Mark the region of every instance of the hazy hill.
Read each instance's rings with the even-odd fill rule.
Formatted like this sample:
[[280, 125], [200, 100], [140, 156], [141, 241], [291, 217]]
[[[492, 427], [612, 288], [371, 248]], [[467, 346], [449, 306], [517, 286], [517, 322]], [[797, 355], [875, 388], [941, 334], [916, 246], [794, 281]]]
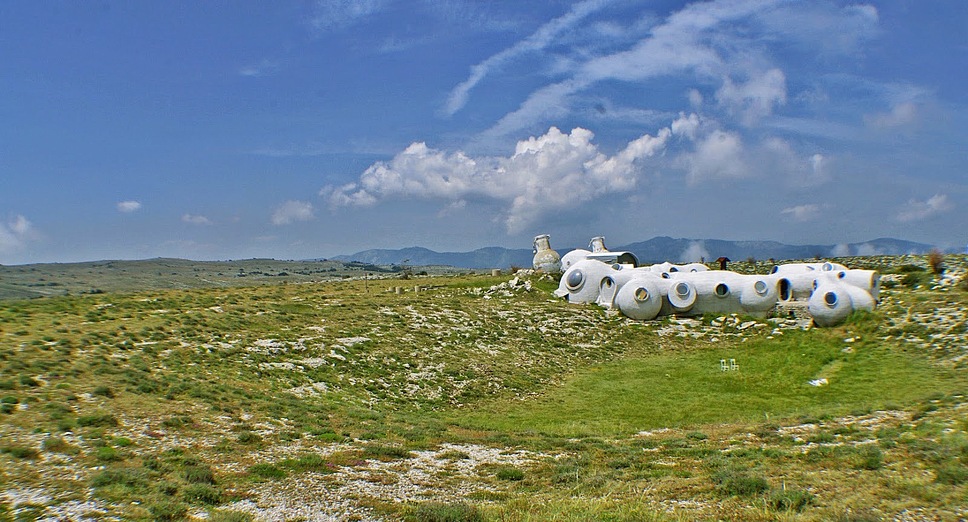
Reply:
[[[711, 261], [723, 255], [733, 260], [744, 260], [748, 258], [785, 260], [821, 257], [840, 257], [862, 255], [880, 255], [925, 254], [931, 249], [933, 245], [889, 238], [880, 238], [865, 242], [842, 245], [789, 245], [773, 241], [733, 241], [710, 239], [703, 240], [667, 237], [663, 236], [625, 245], [608, 245], [611, 250], [632, 252], [644, 263], [671, 261], [696, 260], [696, 253]], [[332, 258], [344, 262], [355, 261], [379, 265], [446, 265], [464, 268], [501, 268], [511, 266], [530, 266], [532, 257], [531, 249], [510, 249], [499, 247], [487, 247], [468, 252], [438, 252], [418, 246], [404, 249], [373, 249]], [[553, 245], [559, 253], [563, 254], [576, 247], [568, 246], [564, 247]]]

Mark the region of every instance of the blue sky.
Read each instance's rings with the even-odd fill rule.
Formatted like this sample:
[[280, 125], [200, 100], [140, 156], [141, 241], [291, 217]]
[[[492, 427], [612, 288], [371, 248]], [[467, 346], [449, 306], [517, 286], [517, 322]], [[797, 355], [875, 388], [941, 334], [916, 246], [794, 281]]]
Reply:
[[948, 247], [965, 246], [968, 213], [968, 3], [958, 0], [869, 2], [741, 0], [696, 2], [615, 0], [557, 1], [152, 1], [0, 2], [0, 264], [167, 257], [206, 259], [329, 257], [369, 248], [423, 246], [445, 252], [497, 245], [527, 249], [536, 234], [550, 233], [553, 247], [582, 246], [599, 234], [613, 245], [660, 236], [837, 244], [891, 236]]

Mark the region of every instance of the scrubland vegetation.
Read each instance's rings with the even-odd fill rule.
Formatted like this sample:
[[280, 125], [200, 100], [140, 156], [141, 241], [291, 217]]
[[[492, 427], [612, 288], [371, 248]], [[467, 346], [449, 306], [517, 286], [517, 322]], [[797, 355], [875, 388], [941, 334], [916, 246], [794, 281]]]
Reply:
[[250, 286], [118, 291], [0, 302], [0, 521], [47, 519], [208, 520], [630, 520], [959, 520], [968, 516], [968, 310], [965, 256], [945, 256], [941, 272], [927, 256], [846, 258], [848, 267], [879, 269], [884, 275], [881, 306], [834, 329], [813, 329], [801, 318], [706, 317], [637, 323], [593, 306], [573, 306], [550, 296], [557, 283], [547, 278], [473, 275]]

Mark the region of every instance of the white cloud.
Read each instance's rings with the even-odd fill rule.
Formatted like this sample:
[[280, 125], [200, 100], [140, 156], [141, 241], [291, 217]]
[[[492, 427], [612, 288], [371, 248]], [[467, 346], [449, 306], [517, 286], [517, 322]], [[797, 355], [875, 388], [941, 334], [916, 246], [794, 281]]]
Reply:
[[270, 74], [279, 68], [279, 64], [276, 60], [264, 59], [258, 63], [245, 66], [240, 68], [238, 72], [241, 76], [254, 77], [261, 77]]
[[319, 31], [326, 31], [337, 30], [353, 24], [381, 10], [386, 2], [382, 0], [317, 0], [315, 4], [315, 13], [309, 23]]
[[781, 211], [781, 214], [790, 216], [795, 222], [806, 222], [816, 220], [821, 214], [821, 209], [820, 205], [814, 204], [805, 204], [786, 208]]
[[212, 223], [210, 219], [204, 216], [200, 215], [195, 215], [187, 213], [182, 216], [181, 220], [186, 223], [198, 225], [211, 225]]
[[290, 224], [299, 221], [308, 221], [314, 219], [314, 209], [312, 203], [294, 200], [289, 200], [276, 208], [271, 217], [271, 223], [278, 226]]
[[537, 51], [556, 41], [557, 36], [566, 31], [594, 12], [606, 6], [612, 0], [587, 0], [574, 5], [568, 13], [545, 24], [529, 37], [473, 66], [468, 78], [453, 89], [448, 98], [445, 110], [446, 114], [452, 115], [465, 106], [470, 92], [493, 69], [499, 67], [516, 57], [525, 53]]
[[141, 209], [143, 205], [139, 202], [134, 200], [128, 200], [117, 203], [117, 211], [124, 213], [130, 213], [135, 212]]
[[448, 153], [429, 148], [425, 143], [415, 143], [389, 161], [376, 163], [366, 170], [356, 182], [339, 187], [324, 187], [320, 192], [332, 206], [370, 206], [387, 199], [405, 197], [442, 199], [457, 202], [466, 198], [486, 198], [506, 204], [504, 223], [509, 232], [518, 232], [550, 212], [561, 212], [607, 194], [628, 192], [636, 186], [638, 175], [637, 162], [661, 152], [665, 147], [672, 130], [664, 127], [653, 136], [646, 134], [628, 143], [626, 147], [609, 158], [592, 143], [593, 132], [578, 127], [566, 135], [553, 126], [546, 134], [518, 142], [514, 154], [509, 157], [470, 157], [462, 152]]
[[462, 210], [466, 208], [467, 204], [467, 200], [461, 199], [450, 203], [440, 210], [437, 215], [438, 218], [443, 218]]
[[869, 125], [875, 128], [884, 129], [904, 126], [912, 124], [917, 120], [918, 112], [918, 108], [916, 104], [912, 102], [902, 102], [894, 105], [889, 113], [879, 113], [865, 116], [865, 122]]
[[901, 207], [897, 215], [897, 221], [904, 222], [920, 221], [951, 210], [955, 207], [949, 200], [947, 194], [937, 194], [924, 201], [912, 199]]
[[32, 224], [27, 218], [22, 215], [17, 215], [11, 219], [6, 223], [0, 223], [0, 253], [7, 253], [19, 250], [23, 248], [29, 240], [34, 239], [35, 235]]
[[694, 185], [707, 180], [740, 179], [752, 176], [752, 172], [746, 163], [743, 143], [741, 137], [736, 133], [716, 130], [697, 142], [697, 146], [694, 152], [683, 154], [679, 160], [686, 169], [686, 180], [689, 185]]
[[745, 123], [752, 124], [761, 118], [772, 114], [774, 106], [784, 105], [786, 101], [786, 81], [784, 73], [778, 69], [774, 68], [751, 77], [745, 83], [735, 84], [729, 76], [724, 79], [722, 87], [716, 92], [716, 100], [732, 114], [739, 114]]
[[694, 89], [690, 89], [687, 96], [690, 104], [693, 108], [698, 109], [702, 104], [704, 100], [702, 94], [698, 90]]
[[695, 140], [700, 126], [700, 120], [697, 114], [693, 113], [687, 116], [683, 113], [680, 113], [678, 118], [671, 125], [671, 130], [674, 135], [687, 137], [691, 140]]
[[687, 263], [696, 262], [700, 262], [705, 259], [712, 259], [709, 253], [705, 248], [704, 243], [700, 241], [693, 241], [689, 245], [680, 257], [680, 262]]

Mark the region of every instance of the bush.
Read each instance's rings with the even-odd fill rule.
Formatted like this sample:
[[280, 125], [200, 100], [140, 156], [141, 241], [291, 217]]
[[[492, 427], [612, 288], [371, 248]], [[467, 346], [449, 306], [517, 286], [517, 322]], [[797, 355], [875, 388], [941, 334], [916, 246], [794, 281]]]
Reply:
[[770, 488], [765, 478], [753, 476], [740, 472], [729, 470], [717, 471], [712, 475], [712, 479], [717, 485], [717, 490], [723, 494], [733, 496], [749, 496], [765, 492]]
[[178, 520], [184, 518], [187, 512], [187, 507], [183, 504], [178, 502], [165, 500], [153, 503], [148, 506], [149, 511], [155, 520], [163, 521]]
[[79, 448], [70, 444], [61, 437], [52, 436], [45, 439], [42, 443], [42, 448], [46, 451], [68, 454], [75, 454], [79, 452]]
[[943, 465], [936, 469], [936, 473], [935, 482], [950, 485], [957, 486], [968, 482], [968, 467], [960, 462], [954, 460]]
[[23, 459], [35, 459], [39, 456], [39, 452], [35, 449], [22, 446], [5, 446], [0, 448], [0, 453], [11, 455], [13, 457]]
[[104, 385], [96, 387], [93, 391], [92, 394], [96, 396], [101, 396], [109, 398], [114, 398], [114, 393], [112, 389]]
[[944, 271], [944, 256], [940, 251], [936, 249], [932, 249], [929, 253], [927, 257], [928, 264], [931, 268], [932, 272], [936, 275], [942, 275]]
[[214, 475], [209, 466], [199, 465], [186, 466], [183, 472], [183, 476], [186, 481], [193, 484], [215, 484], [216, 482]]
[[912, 272], [906, 273], [903, 277], [901, 282], [906, 286], [911, 288], [919, 286], [931, 280], [931, 276], [927, 273], [922, 271], [923, 272]]
[[795, 511], [799, 512], [812, 503], [814, 499], [813, 495], [806, 491], [794, 489], [775, 490], [767, 500], [768, 506], [775, 511]]
[[245, 430], [240, 433], [237, 437], [237, 441], [244, 444], [252, 444], [256, 443], [261, 442], [262, 438], [257, 434], [251, 431]]
[[480, 511], [475, 506], [460, 502], [454, 503], [432, 502], [423, 502], [406, 515], [404, 519], [411, 522], [483, 522], [484, 518]]
[[183, 490], [182, 495], [185, 500], [192, 503], [201, 503], [211, 505], [215, 505], [220, 503], [222, 498], [222, 494], [220, 490], [212, 486], [205, 484], [191, 484]]
[[514, 481], [518, 481], [523, 480], [524, 476], [523, 471], [513, 467], [503, 467], [496, 472], [496, 477], [501, 480]]
[[855, 459], [854, 464], [855, 469], [868, 470], [876, 470], [881, 468], [883, 464], [883, 453], [876, 445], [866, 445], [859, 450]]
[[248, 468], [248, 472], [253, 475], [263, 478], [269, 479], [282, 478], [286, 477], [286, 472], [273, 464], [260, 463], [253, 465]]
[[145, 483], [146, 479], [144, 473], [131, 469], [109, 469], [100, 472], [91, 479], [91, 486], [96, 488], [114, 485], [133, 486], [137, 486]]
[[95, 454], [96, 458], [100, 461], [114, 461], [122, 459], [119, 453], [115, 448], [108, 446], [98, 447]]
[[379, 460], [389, 460], [396, 459], [411, 458], [412, 456], [410, 451], [402, 447], [396, 446], [382, 445], [376, 444], [378, 445], [371, 445], [364, 448], [363, 453], [365, 457], [378, 459]]

